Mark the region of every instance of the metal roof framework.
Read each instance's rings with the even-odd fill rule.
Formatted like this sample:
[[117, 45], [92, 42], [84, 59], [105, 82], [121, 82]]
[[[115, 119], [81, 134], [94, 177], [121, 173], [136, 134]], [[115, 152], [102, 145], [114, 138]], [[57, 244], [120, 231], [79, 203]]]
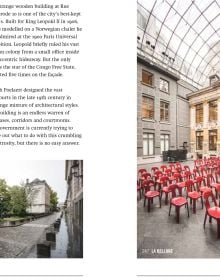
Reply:
[[220, 75], [220, 0], [138, 0], [137, 4], [138, 14], [137, 44], [138, 54], [151, 60], [152, 64], [159, 65], [178, 75], [184, 80], [198, 88], [203, 87], [208, 84], [208, 80], [210, 75], [216, 74]]

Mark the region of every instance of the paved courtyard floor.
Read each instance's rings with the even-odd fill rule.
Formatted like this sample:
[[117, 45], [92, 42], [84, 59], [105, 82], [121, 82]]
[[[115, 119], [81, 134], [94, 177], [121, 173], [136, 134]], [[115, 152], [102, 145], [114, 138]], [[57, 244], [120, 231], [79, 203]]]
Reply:
[[59, 213], [55, 213], [53, 214], [36, 220], [18, 227], [14, 227], [0, 228], [0, 258], [6, 258], [27, 257], [27, 256], [32, 248], [40, 239], [46, 228], [50, 226], [59, 216]]
[[[203, 228], [203, 224], [205, 213], [205, 209], [202, 209], [200, 201], [197, 204], [196, 214], [192, 214], [192, 206], [189, 207], [190, 212], [190, 216], [188, 219], [185, 207], [181, 207], [180, 214], [180, 222], [178, 225], [175, 220], [176, 216], [174, 207], [172, 207], [171, 216], [168, 216], [169, 206], [164, 204], [164, 196], [162, 202], [162, 207], [159, 209], [159, 199], [155, 198], [151, 208], [151, 212], [147, 213], [147, 206], [143, 208], [143, 198], [137, 201], [137, 254], [138, 258], [220, 258], [220, 241], [217, 237], [217, 224], [214, 219], [210, 224], [207, 218], [205, 231]], [[151, 166], [161, 166], [162, 163], [138, 166], [138, 169], [143, 168], [150, 170]], [[192, 167], [193, 163], [192, 161], [188, 162], [184, 162], [183, 165], [189, 165]]]

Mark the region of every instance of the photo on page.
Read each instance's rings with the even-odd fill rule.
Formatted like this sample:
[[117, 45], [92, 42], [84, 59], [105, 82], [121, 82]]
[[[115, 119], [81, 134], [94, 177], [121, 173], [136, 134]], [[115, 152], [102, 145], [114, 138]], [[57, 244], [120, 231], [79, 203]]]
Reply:
[[11, 160], [5, 161], [0, 161], [0, 258], [83, 258], [83, 160]]
[[219, 70], [220, 50], [219, 30], [220, 16], [220, 8], [219, 1], [171, 1], [137, 0], [137, 7], [137, 258], [220, 258], [220, 252], [220, 108], [220, 74]]

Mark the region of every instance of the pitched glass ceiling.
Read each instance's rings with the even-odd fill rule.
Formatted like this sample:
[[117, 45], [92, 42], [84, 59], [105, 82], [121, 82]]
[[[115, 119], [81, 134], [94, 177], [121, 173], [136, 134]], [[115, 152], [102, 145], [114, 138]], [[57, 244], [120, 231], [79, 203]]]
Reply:
[[179, 76], [183, 79], [197, 87], [202, 87], [208, 84], [208, 79], [210, 75], [217, 74], [220, 76], [220, 0], [138, 0], [137, 5], [137, 23], [138, 27], [137, 36], [137, 40], [138, 54], [149, 59], [154, 64], [161, 65]]

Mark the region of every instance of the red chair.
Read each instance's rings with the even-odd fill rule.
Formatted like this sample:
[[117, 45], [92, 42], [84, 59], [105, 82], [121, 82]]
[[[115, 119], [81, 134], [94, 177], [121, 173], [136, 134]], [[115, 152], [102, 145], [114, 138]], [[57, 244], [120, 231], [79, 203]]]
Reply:
[[160, 179], [163, 175], [162, 171], [158, 170], [156, 171], [155, 172], [155, 176], [154, 174], [155, 178], [155, 182], [157, 184], [155, 185], [160, 184]]
[[[172, 190], [170, 190], [168, 186], [169, 178], [165, 176], [164, 175], [164, 180], [162, 184], [161, 185], [161, 190], [160, 188], [161, 196], [161, 200], [164, 192], [165, 194], [165, 205], [169, 204], [168, 203], [168, 196], [170, 192], [171, 194]], [[161, 179], [163, 178], [162, 176]]]
[[188, 213], [188, 217], [189, 217], [189, 213], [188, 200], [187, 202], [186, 198], [179, 196], [181, 197], [177, 197], [176, 194], [177, 185], [175, 184], [173, 184], [169, 186], [169, 189], [172, 193], [172, 197], [170, 201], [169, 215], [170, 217], [171, 207], [174, 206], [175, 206], [176, 210], [176, 222], [179, 223], [180, 219], [180, 208], [185, 205], [186, 205]]
[[169, 177], [173, 176], [172, 175], [172, 170], [169, 168], [168, 167], [165, 171], [165, 174]]
[[179, 195], [182, 196], [182, 189], [186, 188], [185, 187], [185, 182], [181, 182], [182, 180], [182, 175], [180, 173], [176, 173], [173, 175], [175, 179], [175, 183], [177, 184], [178, 192], [179, 190]]
[[188, 165], [185, 165], [184, 168], [185, 171], [190, 171], [190, 169]]
[[156, 182], [158, 186], [158, 187], [159, 192], [164, 186], [168, 186], [169, 181], [169, 177], [167, 176], [161, 176]]
[[[209, 191], [205, 191], [203, 194], [203, 196], [205, 203], [206, 211], [204, 221], [204, 228], [205, 230], [206, 219], [207, 221], [207, 216], [209, 216], [209, 222], [211, 223], [213, 217], [217, 222], [217, 238], [220, 238], [220, 207], [217, 206], [217, 203], [215, 198], [210, 188]], [[211, 207], [211, 202], [213, 202], [214, 203], [214, 207]]]
[[170, 165], [169, 163], [169, 168], [173, 171], [175, 168], [175, 164], [171, 163]]
[[198, 190], [201, 194], [202, 196], [204, 192], [209, 190], [211, 189], [207, 186], [202, 186], [202, 185], [204, 182], [204, 178], [201, 176], [200, 176], [196, 178], [197, 192]]
[[187, 192], [187, 198], [190, 198], [190, 202], [193, 202], [193, 213], [196, 214], [196, 202], [200, 197], [201, 201], [202, 207], [203, 210], [203, 201], [201, 193], [197, 192], [195, 189], [193, 180], [187, 180], [185, 183], [186, 188]]
[[146, 203], [146, 198], [148, 201], [148, 212], [150, 212], [150, 206], [152, 201], [153, 204], [153, 198], [158, 197], [159, 197], [160, 209], [161, 207], [161, 197], [159, 191], [154, 191], [156, 190], [151, 191], [151, 188], [153, 184], [154, 186], [154, 181], [152, 180], [147, 180], [149, 181], [144, 181], [145, 194], [144, 195], [144, 208]]
[[147, 173], [147, 170], [142, 168], [143, 169], [139, 169], [138, 171], [138, 175], [141, 176], [142, 176], [143, 173]]
[[160, 169], [157, 167], [152, 167], [151, 170], [152, 176], [154, 176], [156, 171]]
[[159, 168], [161, 168], [162, 172], [166, 172], [165, 171], [167, 168], [167, 166], [165, 165], [163, 165]]
[[214, 189], [215, 191], [215, 195], [216, 199], [217, 199], [219, 195], [218, 192], [218, 188], [220, 188], [220, 183], [216, 183], [215, 182], [211, 183], [211, 189]]
[[192, 173], [190, 171], [186, 170], [183, 175], [182, 177], [186, 180], [190, 180], [192, 175]]
[[144, 180], [142, 178], [145, 173], [147, 173], [147, 170], [142, 168], [143, 169], [139, 169], [138, 172], [138, 178], [140, 186], [141, 186], [141, 180]]
[[139, 199], [141, 199], [141, 191], [142, 189], [140, 185], [138, 179], [137, 182], [137, 192], [139, 192]]
[[209, 173], [210, 174], [207, 174], [206, 182], [208, 187], [211, 187], [211, 184], [215, 182], [215, 179], [213, 175]]
[[146, 172], [144, 174], [143, 172], [141, 179], [144, 180], [151, 179], [151, 174]]

